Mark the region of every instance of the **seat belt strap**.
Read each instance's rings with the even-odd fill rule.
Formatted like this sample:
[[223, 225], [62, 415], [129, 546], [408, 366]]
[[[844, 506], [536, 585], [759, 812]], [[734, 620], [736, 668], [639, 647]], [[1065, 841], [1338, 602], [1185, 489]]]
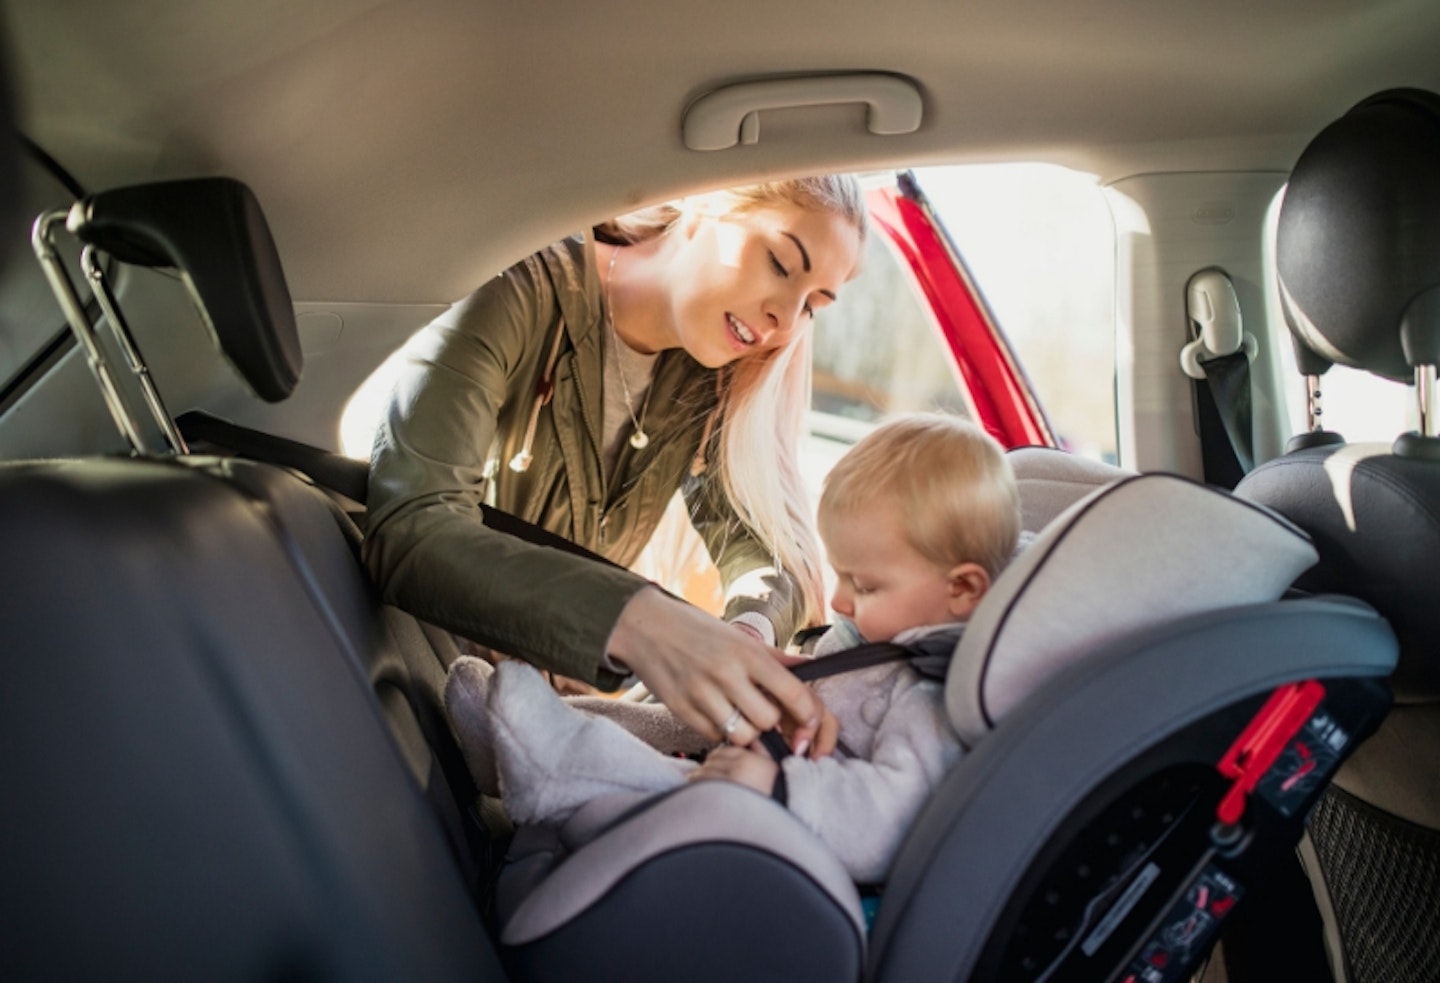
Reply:
[[1242, 351], [1199, 362], [1205, 374], [1203, 381], [1197, 382], [1197, 412], [1204, 464], [1205, 478], [1208, 483], [1232, 489], [1254, 466], [1252, 435], [1252, 404], [1249, 359]]
[[[793, 674], [802, 681], [807, 682], [901, 660], [914, 660], [928, 655], [915, 648], [890, 642], [865, 643], [815, 660], [789, 667]], [[760, 734], [761, 744], [777, 763], [792, 753], [782, 734], [777, 729]], [[774, 797], [781, 798], [777, 792]]]
[[[307, 444], [259, 431], [195, 410], [181, 416], [177, 422], [183, 436], [192, 445], [208, 444], [241, 457], [290, 468], [305, 475], [322, 488], [336, 492], [363, 506], [368, 496], [368, 463]], [[534, 544], [553, 548], [612, 566], [614, 562], [551, 531], [481, 502], [479, 506], [485, 526]]]
[[910, 659], [924, 654], [915, 648], [890, 642], [872, 642], [859, 645], [849, 649], [791, 667], [792, 673], [802, 681], [808, 682], [846, 672], [854, 671], [904, 659]]

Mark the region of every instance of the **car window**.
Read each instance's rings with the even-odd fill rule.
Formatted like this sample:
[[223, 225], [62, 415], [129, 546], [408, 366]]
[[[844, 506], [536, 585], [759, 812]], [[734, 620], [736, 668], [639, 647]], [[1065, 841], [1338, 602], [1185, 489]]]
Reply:
[[907, 411], [943, 411], [973, 418], [969, 402], [950, 355], [909, 274], [884, 235], [877, 232], [868, 238], [860, 273], [842, 290], [841, 301], [817, 312], [814, 329], [813, 380], [809, 438], [803, 450], [806, 476], [816, 498], [824, 475], [844, 451], [885, 416]]
[[912, 172], [955, 244], [994, 317], [1012, 347], [1062, 445], [1073, 452], [1110, 463], [1117, 461], [1115, 378], [1114, 283], [1115, 231], [1103, 191], [1093, 176], [1052, 165], [1022, 163], [919, 168]]
[[[1320, 378], [1323, 429], [1337, 432], [1350, 442], [1391, 442], [1401, 433], [1419, 429], [1419, 403], [1413, 386], [1381, 378], [1372, 374], [1343, 366], [1334, 366]], [[1283, 321], [1277, 322], [1278, 342], [1282, 357], [1287, 417], [1291, 433], [1300, 433], [1309, 429], [1306, 402], [1305, 381], [1295, 368], [1293, 348]]]
[[[988, 165], [918, 169], [913, 173], [939, 217], [1061, 439], [1071, 451], [1114, 463], [1116, 459], [1114, 308], [1114, 230], [1102, 192], [1093, 178], [1057, 167], [1034, 165]], [[802, 466], [814, 500], [825, 475], [850, 445], [887, 415], [914, 410], [944, 411], [974, 418], [972, 402], [935, 320], [907, 268], [879, 229], [869, 238], [860, 274], [845, 287], [841, 301], [816, 315], [810, 432], [802, 450]], [[637, 569], [679, 594], [717, 613], [724, 606], [718, 579], [677, 498]]]

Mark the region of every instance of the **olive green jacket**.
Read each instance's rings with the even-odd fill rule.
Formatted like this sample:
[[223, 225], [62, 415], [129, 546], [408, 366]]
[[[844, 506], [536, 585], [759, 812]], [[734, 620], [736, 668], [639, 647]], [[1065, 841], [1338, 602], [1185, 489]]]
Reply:
[[[728, 586], [746, 573], [772, 567], [772, 559], [730, 509], [714, 469], [704, 468], [699, 447], [717, 399], [717, 375], [678, 349], [665, 351], [658, 361], [643, 427], [652, 439], [642, 451], [623, 443], [611, 482], [603, 476], [599, 447], [602, 410], [604, 311], [593, 243], [577, 235], [529, 257], [490, 281], [434, 321], [408, 345], [406, 364], [377, 433], [369, 483], [366, 559], [386, 601], [448, 630], [564, 674], [613, 688], [621, 678], [603, 666], [606, 643], [625, 603], [648, 582], [631, 572], [519, 540], [484, 526], [479, 506], [484, 500], [628, 567], [644, 548], [675, 491], [683, 487], [691, 516]], [[770, 572], [758, 594], [730, 599], [725, 616], [756, 610], [770, 619], [782, 644], [799, 626], [803, 601], [791, 577]], [[521, 449], [532, 412], [538, 405], [531, 464], [521, 473], [507, 466]], [[553, 398], [541, 403], [537, 396], [554, 348]]]

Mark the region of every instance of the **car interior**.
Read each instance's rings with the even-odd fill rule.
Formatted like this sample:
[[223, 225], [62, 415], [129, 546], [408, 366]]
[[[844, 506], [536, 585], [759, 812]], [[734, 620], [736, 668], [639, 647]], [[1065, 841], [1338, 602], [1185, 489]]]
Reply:
[[[672, 980], [1422, 980], [1440, 964], [1440, 681], [1431, 662], [1437, 615], [1428, 569], [1440, 532], [1440, 429], [1433, 415], [1440, 325], [1440, 12], [1418, 1], [1139, 11], [1124, 3], [889, 7], [883, 14], [811, 4], [690, 12], [645, 2], [606, 12], [573, 3], [532, 10], [453, 0], [345, 0], [309, 5], [164, 2], [96, 10], [72, 2], [0, 5], [0, 122], [19, 136], [1, 153], [0, 353], [0, 628], [8, 673], [1, 695], [0, 977], [7, 979]], [[1116, 226], [1114, 374], [1116, 456], [1102, 462], [1063, 447], [1033, 391], [1005, 395], [956, 356], [977, 417], [992, 400], [1042, 424], [1007, 442], [1031, 542], [979, 606], [945, 677], [946, 711], [966, 750], [917, 819], [885, 884], [861, 886], [781, 804], [726, 783], [699, 783], [637, 803], [594, 802], [562, 827], [502, 828], [485, 810], [444, 716], [442, 687], [464, 641], [380, 600], [362, 562], [366, 464], [339, 445], [344, 407], [416, 329], [507, 263], [589, 222], [680, 194], [812, 169], [889, 172], [929, 164], [1040, 160], [1096, 175]], [[1381, 439], [1349, 440], [1328, 427], [1321, 387], [1344, 371], [1399, 382], [1413, 406]], [[577, 546], [495, 512], [486, 520], [558, 550]], [[1027, 380], [999, 322], [988, 354]], [[1281, 405], [1298, 382], [1308, 415], [1296, 428]]]

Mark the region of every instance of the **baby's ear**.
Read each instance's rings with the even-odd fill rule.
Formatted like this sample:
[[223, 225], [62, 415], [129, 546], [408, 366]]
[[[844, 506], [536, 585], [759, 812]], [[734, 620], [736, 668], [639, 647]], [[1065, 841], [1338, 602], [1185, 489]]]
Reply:
[[966, 562], [953, 567], [947, 574], [950, 613], [957, 620], [964, 620], [968, 619], [991, 585], [990, 575], [981, 565], [971, 562]]

